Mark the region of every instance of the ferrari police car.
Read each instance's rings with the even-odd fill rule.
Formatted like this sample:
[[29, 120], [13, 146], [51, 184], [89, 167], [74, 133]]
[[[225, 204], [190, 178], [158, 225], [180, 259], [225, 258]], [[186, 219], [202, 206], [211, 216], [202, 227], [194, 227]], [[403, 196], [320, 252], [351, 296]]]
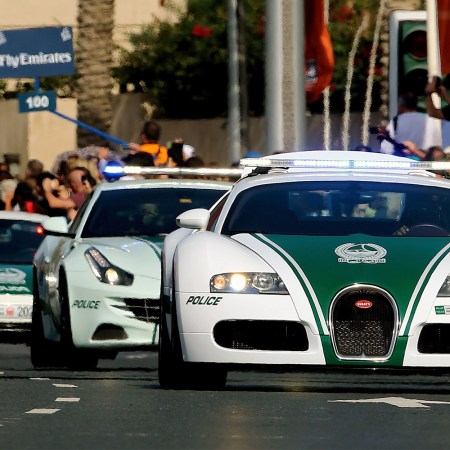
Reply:
[[209, 208], [230, 189], [232, 183], [197, 179], [144, 179], [103, 183], [97, 186], [69, 225], [64, 217], [50, 217], [43, 224], [46, 236], [36, 254], [34, 261], [34, 289], [31, 350], [31, 357], [34, 367], [61, 366], [72, 368], [95, 368], [100, 357], [113, 357], [118, 351], [131, 350], [156, 345], [158, 337], [159, 306], [161, 271], [160, 253], [164, 237], [176, 228], [175, 217], [185, 210], [198, 207]]
[[177, 218], [180, 229], [170, 234], [165, 241], [162, 254], [163, 272], [162, 309], [159, 348], [159, 380], [162, 387], [199, 386], [223, 386], [226, 382], [228, 365], [253, 364], [366, 367], [450, 367], [450, 181], [431, 170], [449, 169], [449, 163], [421, 162], [382, 154], [338, 151], [311, 151], [244, 160], [245, 174], [213, 210], [197, 209], [185, 212]]

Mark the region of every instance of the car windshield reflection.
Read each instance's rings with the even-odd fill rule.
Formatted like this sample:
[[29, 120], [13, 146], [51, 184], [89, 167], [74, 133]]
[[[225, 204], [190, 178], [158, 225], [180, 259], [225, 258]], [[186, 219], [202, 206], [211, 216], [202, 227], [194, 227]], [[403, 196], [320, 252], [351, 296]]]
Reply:
[[32, 221], [12, 220], [0, 220], [0, 263], [17, 264], [32, 264], [35, 253], [44, 237], [40, 224]]
[[243, 191], [236, 200], [224, 224], [222, 232], [229, 235], [240, 233], [264, 233], [268, 234], [341, 236], [360, 233], [376, 236], [401, 236], [446, 237], [450, 232], [450, 191], [445, 189], [407, 184], [398, 184], [367, 182], [324, 182], [319, 183], [309, 182], [300, 182], [261, 186]]
[[186, 210], [196, 208], [208, 208], [212, 205], [224, 194], [226, 190], [212, 189], [177, 188], [130, 189], [103, 191], [95, 203], [81, 234], [82, 238], [99, 237], [150, 236], [164, 236], [177, 229], [176, 217]]

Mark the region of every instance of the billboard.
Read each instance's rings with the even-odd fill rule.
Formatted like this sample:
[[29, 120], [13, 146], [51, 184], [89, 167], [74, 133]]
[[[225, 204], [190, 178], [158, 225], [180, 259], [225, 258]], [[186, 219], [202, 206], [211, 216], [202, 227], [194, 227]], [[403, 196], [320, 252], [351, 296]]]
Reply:
[[75, 73], [72, 27], [47, 27], [41, 28], [17, 29], [0, 31], [0, 78], [34, 78], [44, 76], [54, 76], [71, 75]]

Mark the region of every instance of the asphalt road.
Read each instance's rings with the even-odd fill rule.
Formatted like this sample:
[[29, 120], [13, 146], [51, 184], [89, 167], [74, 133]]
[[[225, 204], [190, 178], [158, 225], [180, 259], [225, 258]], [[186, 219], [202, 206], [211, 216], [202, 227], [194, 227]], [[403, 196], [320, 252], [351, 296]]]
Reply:
[[450, 374], [428, 374], [382, 373], [374, 371], [347, 373], [317, 371], [303, 372], [266, 372], [259, 370], [230, 372], [227, 388], [221, 391], [162, 390], [157, 383], [157, 354], [152, 352], [121, 353], [115, 361], [102, 361], [98, 369], [91, 372], [74, 372], [62, 370], [33, 370], [29, 360], [29, 348], [22, 344], [0, 344], [0, 449], [303, 449], [448, 449], [450, 440], [449, 414], [450, 410]]

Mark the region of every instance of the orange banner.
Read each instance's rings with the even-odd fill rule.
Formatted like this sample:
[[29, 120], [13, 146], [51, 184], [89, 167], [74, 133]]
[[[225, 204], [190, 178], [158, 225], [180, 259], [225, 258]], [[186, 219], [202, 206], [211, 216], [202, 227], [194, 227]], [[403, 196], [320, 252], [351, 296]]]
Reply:
[[307, 103], [311, 103], [320, 99], [323, 91], [331, 82], [335, 64], [333, 48], [330, 35], [324, 19], [324, 4], [323, 0], [304, 0], [304, 7], [305, 37], [305, 77], [306, 97]]
[[441, 70], [442, 74], [450, 74], [450, 0], [437, 0], [438, 27], [439, 33], [439, 43], [441, 66]]

